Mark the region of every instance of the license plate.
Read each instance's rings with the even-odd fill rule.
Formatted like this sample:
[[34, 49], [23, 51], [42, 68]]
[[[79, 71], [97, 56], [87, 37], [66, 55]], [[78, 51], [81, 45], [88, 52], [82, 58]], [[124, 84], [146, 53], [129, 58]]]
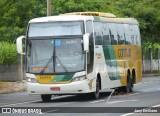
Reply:
[[51, 87], [50, 90], [53, 91], [60, 91], [60, 87]]

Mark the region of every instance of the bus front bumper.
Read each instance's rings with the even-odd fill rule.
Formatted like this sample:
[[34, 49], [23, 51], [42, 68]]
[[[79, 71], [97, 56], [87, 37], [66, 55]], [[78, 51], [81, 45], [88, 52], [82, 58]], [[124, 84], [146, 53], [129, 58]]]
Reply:
[[82, 80], [84, 81], [70, 82], [72, 83], [62, 84], [45, 84], [33, 83], [27, 82], [27, 88], [28, 94], [54, 94], [52, 95], [56, 94], [54, 95], [63, 94], [77, 94], [88, 93], [93, 91], [94, 90], [90, 89], [89, 84], [87, 80]]

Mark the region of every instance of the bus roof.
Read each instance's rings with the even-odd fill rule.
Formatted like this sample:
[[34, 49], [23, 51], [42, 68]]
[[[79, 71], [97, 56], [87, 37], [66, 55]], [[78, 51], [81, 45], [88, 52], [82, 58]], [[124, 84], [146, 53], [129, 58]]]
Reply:
[[111, 23], [119, 23], [132, 24], [138, 24], [138, 21], [134, 18], [108, 18], [98, 17], [94, 17], [94, 20], [99, 21], [99, 20], [103, 22], [103, 21]]
[[73, 21], [88, 20], [94, 20], [93, 16], [88, 16], [74, 15], [57, 15], [59, 16], [54, 16], [42, 17], [33, 19], [28, 22], [30, 23], [43, 22], [47, 22], [62, 21]]
[[47, 22], [62, 21], [73, 21], [88, 20], [103, 21], [111, 23], [111, 22], [116, 23], [121, 23], [134, 24], [138, 24], [138, 21], [136, 19], [132, 18], [116, 18], [116, 16], [115, 15], [110, 13], [94, 12], [72, 12], [74, 13], [69, 13], [63, 14], [56, 16], [43, 17], [37, 18], [30, 20], [29, 24], [30, 23], [43, 22]]
[[93, 16], [94, 18], [94, 20], [101, 21], [111, 22], [120, 23], [136, 24], [138, 24], [138, 21], [136, 19], [132, 18], [116, 18], [116, 16], [115, 15], [111, 13], [97, 12], [73, 12], [69, 13], [61, 14], [63, 15], [76, 15], [89, 16]]
[[96, 16], [110, 18], [115, 18], [116, 16], [115, 15], [111, 13], [97, 12], [73, 12], [69, 13], [61, 14], [63, 15], [79, 15], [92, 16]]

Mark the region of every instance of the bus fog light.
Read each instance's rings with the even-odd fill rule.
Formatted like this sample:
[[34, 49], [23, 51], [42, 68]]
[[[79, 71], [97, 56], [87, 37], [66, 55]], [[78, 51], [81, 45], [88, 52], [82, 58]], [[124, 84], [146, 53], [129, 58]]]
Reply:
[[82, 76], [78, 77], [74, 77], [72, 80], [72, 82], [81, 81], [86, 79], [86, 77], [85, 76]]

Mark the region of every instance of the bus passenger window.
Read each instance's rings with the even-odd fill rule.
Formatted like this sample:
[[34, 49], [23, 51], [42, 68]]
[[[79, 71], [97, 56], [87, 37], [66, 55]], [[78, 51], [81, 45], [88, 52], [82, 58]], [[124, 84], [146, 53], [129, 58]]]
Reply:
[[117, 28], [117, 32], [118, 44], [121, 45], [125, 44], [124, 30], [123, 25], [124, 24], [117, 23], [116, 28], [117, 26], [116, 30]]
[[129, 24], [123, 24], [123, 26], [125, 34], [125, 44], [128, 44], [126, 45], [131, 44], [131, 35], [130, 31]]
[[111, 43], [110, 36], [109, 38], [109, 33], [108, 24], [106, 22], [102, 22], [102, 26], [103, 38], [102, 36], [103, 41], [103, 45], [110, 45]]
[[108, 23], [109, 29], [109, 31], [111, 42], [112, 45], [117, 45], [118, 44], [117, 33], [116, 28], [116, 24], [114, 23]]
[[94, 22], [94, 31], [95, 41], [95, 45], [102, 45], [102, 23], [100, 22]]
[[109, 35], [103, 35], [103, 44], [106, 45], [110, 45], [111, 43], [110, 38], [109, 40]]
[[95, 44], [98, 45], [102, 45], [102, 37], [100, 35], [96, 35], [98, 36], [95, 36]]
[[110, 35], [111, 40], [111, 44], [114, 45], [118, 44], [117, 43], [117, 40], [114, 39], [114, 35]]

